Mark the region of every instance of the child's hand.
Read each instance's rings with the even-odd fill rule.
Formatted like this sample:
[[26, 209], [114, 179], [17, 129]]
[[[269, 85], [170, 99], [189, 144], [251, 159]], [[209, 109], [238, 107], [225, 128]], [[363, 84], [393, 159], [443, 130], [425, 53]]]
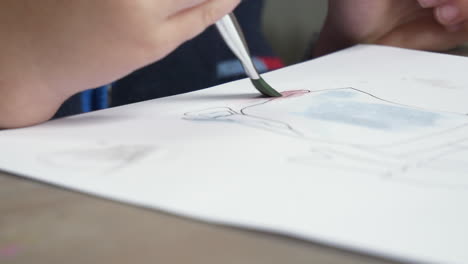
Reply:
[[434, 16], [439, 23], [445, 26], [452, 31], [457, 31], [464, 27], [468, 19], [468, 0], [417, 0], [423, 8], [432, 8], [434, 11]]
[[[468, 0], [433, 0], [431, 5], [426, 0], [330, 0], [328, 17], [315, 51], [316, 55], [321, 55], [359, 43], [371, 43], [395, 46], [414, 49], [437, 51], [447, 50], [468, 41], [468, 29], [465, 22], [468, 17]], [[451, 18], [447, 17], [450, 13], [457, 15]]]
[[77, 92], [109, 83], [145, 65], [161, 59], [182, 43], [197, 35], [210, 25], [232, 10], [241, 0], [67, 0], [63, 1], [49, 0], [34, 1], [26, 0], [2, 0], [0, 4], [0, 98], [0, 127], [24, 126], [44, 121], [52, 116], [64, 100]]

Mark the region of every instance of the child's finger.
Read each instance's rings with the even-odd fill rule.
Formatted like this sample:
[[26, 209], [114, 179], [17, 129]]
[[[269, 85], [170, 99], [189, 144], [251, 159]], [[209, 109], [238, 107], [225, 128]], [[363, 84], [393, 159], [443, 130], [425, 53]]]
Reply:
[[418, 0], [419, 4], [424, 8], [433, 8], [435, 18], [440, 24], [444, 25], [449, 32], [456, 32], [462, 29], [464, 22], [468, 20], [468, 0]]
[[181, 12], [183, 10], [189, 9], [202, 4], [210, 0], [168, 0], [166, 1], [157, 1], [159, 6], [161, 10], [167, 10], [170, 16], [177, 13]]
[[468, 20], [468, 0], [449, 0], [435, 8], [435, 16], [439, 23], [446, 26], [452, 26], [463, 23]]
[[448, 2], [450, 0], [418, 0], [419, 4], [424, 8], [433, 8], [439, 6]]
[[439, 23], [440, 23], [447, 26], [454, 25], [458, 24], [462, 22], [466, 19], [466, 12], [460, 4], [456, 2], [449, 2], [445, 4], [435, 8], [435, 16]]
[[452, 30], [446, 30], [448, 29], [430, 17], [419, 21], [403, 25], [395, 29], [386, 36], [378, 41], [378, 43], [394, 46], [423, 50], [439, 50], [437, 51], [447, 50], [467, 41], [468, 41], [468, 35], [465, 24], [461, 24]]
[[161, 30], [167, 34], [171, 34], [173, 39], [178, 42], [183, 42], [194, 37], [211, 25], [233, 10], [240, 2], [240, 0], [207, 0], [205, 3], [183, 11], [171, 17], [165, 24]]

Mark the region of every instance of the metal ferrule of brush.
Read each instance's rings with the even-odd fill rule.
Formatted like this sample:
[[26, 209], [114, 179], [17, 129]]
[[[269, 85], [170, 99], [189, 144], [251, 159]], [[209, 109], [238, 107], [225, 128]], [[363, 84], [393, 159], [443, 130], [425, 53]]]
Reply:
[[234, 14], [230, 13], [232, 14], [227, 15], [217, 22], [216, 26], [228, 46], [241, 62], [247, 74], [251, 79], [258, 80], [260, 79], [260, 76], [252, 61], [251, 56], [246, 43], [245, 38]]

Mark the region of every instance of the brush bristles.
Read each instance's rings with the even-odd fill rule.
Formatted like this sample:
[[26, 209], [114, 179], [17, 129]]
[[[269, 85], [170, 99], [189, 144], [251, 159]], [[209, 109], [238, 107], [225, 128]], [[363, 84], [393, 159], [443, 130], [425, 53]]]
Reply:
[[261, 78], [257, 80], [255, 80], [251, 79], [252, 82], [256, 89], [260, 92], [265, 96], [272, 97], [280, 97], [283, 95], [274, 89], [262, 78]]

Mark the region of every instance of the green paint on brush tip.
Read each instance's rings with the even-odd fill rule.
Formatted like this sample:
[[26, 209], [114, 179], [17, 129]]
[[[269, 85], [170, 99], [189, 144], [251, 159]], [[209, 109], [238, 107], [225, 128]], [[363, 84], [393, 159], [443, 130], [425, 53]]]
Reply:
[[251, 80], [256, 89], [265, 96], [270, 97], [280, 97], [283, 95], [274, 89], [262, 78], [261, 78], [257, 80], [251, 79]]

